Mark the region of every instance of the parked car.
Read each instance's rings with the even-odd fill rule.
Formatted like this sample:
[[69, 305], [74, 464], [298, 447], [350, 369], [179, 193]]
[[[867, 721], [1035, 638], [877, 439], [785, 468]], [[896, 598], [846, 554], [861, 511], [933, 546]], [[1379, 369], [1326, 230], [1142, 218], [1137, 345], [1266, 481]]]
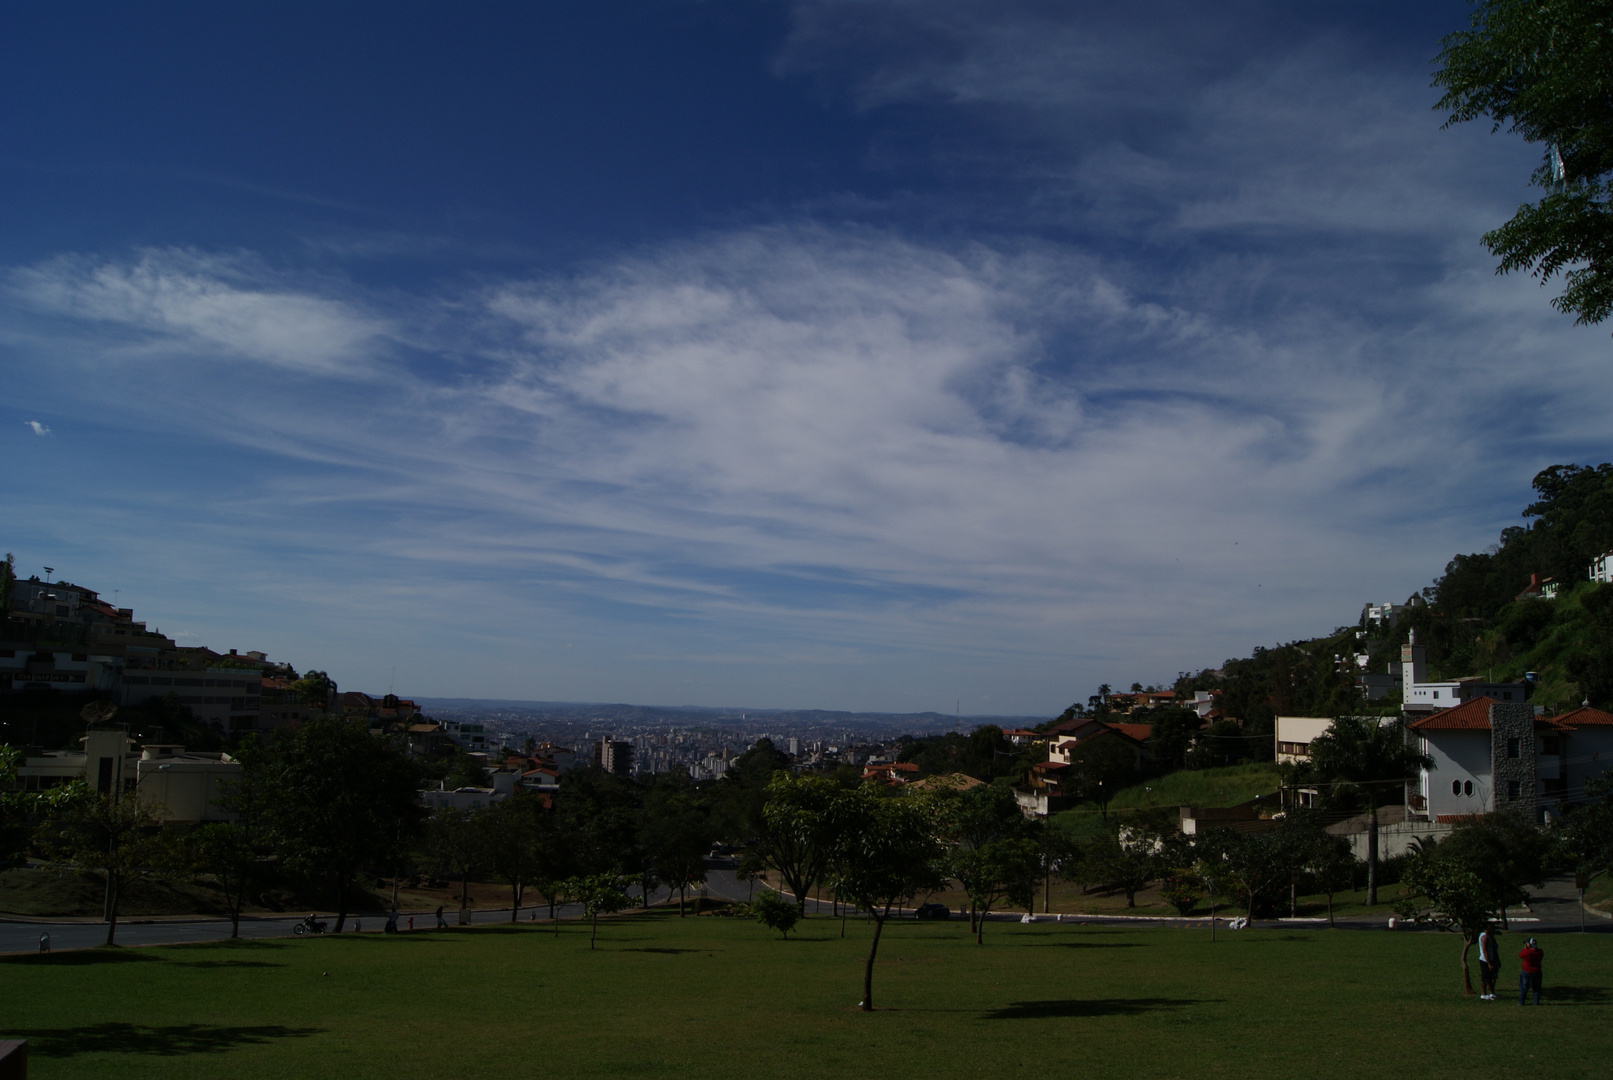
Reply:
[[915, 912], [915, 918], [922, 920], [945, 920], [950, 919], [951, 913], [949, 907], [943, 904], [933, 902], [924, 904], [917, 908]]

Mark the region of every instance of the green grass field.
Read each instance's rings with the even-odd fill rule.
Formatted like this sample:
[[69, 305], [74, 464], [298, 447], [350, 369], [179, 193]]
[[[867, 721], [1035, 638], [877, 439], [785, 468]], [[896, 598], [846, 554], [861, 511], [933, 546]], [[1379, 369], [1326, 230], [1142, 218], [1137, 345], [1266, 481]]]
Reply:
[[876, 1013], [856, 1012], [868, 925], [812, 919], [789, 942], [751, 922], [657, 914], [602, 922], [599, 949], [590, 953], [585, 926], [494, 928], [388, 937], [372, 935], [0, 958], [0, 1036], [32, 1039], [32, 1077], [418, 1078], [756, 1076], [765, 1078], [999, 1076], [1312, 1078], [1520, 1073], [1557, 1079], [1605, 1076], [1613, 1042], [1613, 935], [1547, 937], [1547, 1008], [1536, 1010], [1460, 997], [1457, 939], [1449, 935], [1314, 930], [1222, 932], [1213, 945], [1206, 932], [992, 924], [983, 948], [966, 941], [965, 923], [893, 925], [887, 932], [875, 980]]

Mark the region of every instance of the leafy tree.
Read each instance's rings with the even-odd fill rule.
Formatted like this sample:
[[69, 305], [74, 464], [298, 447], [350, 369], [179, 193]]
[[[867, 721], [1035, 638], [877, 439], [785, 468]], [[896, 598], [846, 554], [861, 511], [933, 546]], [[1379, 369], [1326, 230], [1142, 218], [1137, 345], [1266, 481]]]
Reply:
[[210, 822], [199, 826], [186, 837], [184, 861], [194, 872], [207, 875], [218, 885], [231, 919], [231, 938], [238, 938], [241, 913], [249, 894], [265, 873], [265, 853], [248, 826], [238, 822]]
[[582, 904], [585, 913], [591, 922], [590, 950], [596, 948], [598, 918], [600, 914], [609, 914], [629, 908], [632, 902], [627, 890], [631, 885], [631, 880], [622, 874], [604, 873], [569, 879], [560, 887], [567, 896]]
[[1188, 753], [1199, 732], [1202, 721], [1193, 709], [1179, 708], [1168, 708], [1155, 711], [1151, 716], [1153, 730], [1149, 740], [1155, 766], [1166, 773], [1185, 768]]
[[1183, 917], [1189, 916], [1203, 895], [1200, 878], [1189, 869], [1171, 869], [1162, 876], [1160, 894], [1163, 900], [1178, 910]]
[[556, 800], [556, 810], [574, 876], [623, 871], [637, 853], [640, 790], [632, 779], [590, 768], [570, 770]]
[[806, 899], [814, 885], [825, 877], [844, 826], [845, 811], [849, 804], [845, 790], [826, 778], [778, 773], [767, 785], [763, 821], [765, 831], [759, 839], [755, 854], [764, 865], [776, 871], [795, 897], [799, 908], [804, 913]]
[[706, 808], [689, 792], [661, 787], [647, 801], [643, 829], [644, 844], [655, 875], [679, 893], [679, 916], [683, 916], [688, 887], [706, 881], [705, 859], [715, 840], [715, 828]]
[[791, 760], [788, 754], [778, 749], [769, 738], [764, 737], [757, 740], [753, 746], [736, 757], [730, 765], [728, 776], [738, 783], [756, 789], [764, 789], [778, 771], [789, 771]]
[[480, 811], [475, 819], [481, 847], [489, 869], [509, 887], [512, 901], [511, 922], [515, 922], [527, 888], [543, 877], [551, 848], [550, 839], [554, 829], [554, 822], [541, 797], [535, 793], [520, 791]]
[[1586, 786], [1589, 799], [1585, 804], [1574, 808], [1556, 828], [1553, 838], [1556, 858], [1590, 876], [1613, 870], [1613, 776], [1605, 772], [1602, 777], [1588, 781]]
[[1454, 860], [1434, 858], [1417, 858], [1412, 860], [1402, 875], [1401, 882], [1407, 892], [1396, 905], [1397, 914], [1402, 918], [1442, 930], [1459, 932], [1462, 936], [1461, 964], [1464, 996], [1473, 994], [1468, 959], [1470, 947], [1493, 918], [1485, 884], [1473, 872]]
[[1367, 854], [1368, 873], [1367, 904], [1376, 905], [1379, 862], [1378, 806], [1389, 794], [1403, 797], [1404, 783], [1415, 777], [1419, 768], [1431, 766], [1432, 760], [1406, 744], [1404, 724], [1398, 721], [1382, 722], [1375, 717], [1345, 716], [1335, 720], [1328, 731], [1310, 742], [1310, 758], [1317, 774], [1333, 784], [1333, 795], [1354, 795], [1366, 800], [1368, 813]]
[[924, 800], [886, 798], [866, 788], [845, 795], [845, 827], [837, 831], [838, 840], [833, 853], [833, 885], [838, 898], [870, 913], [875, 925], [864, 970], [863, 995], [859, 1008], [867, 1012], [873, 1010], [872, 977], [883, 928], [893, 909], [922, 893], [936, 890], [944, 884], [940, 869], [945, 854], [935, 834], [935, 822]]
[[33, 814], [50, 816], [87, 797], [91, 793], [81, 779], [42, 791], [30, 792], [14, 790], [17, 782], [17, 772], [23, 761], [22, 753], [10, 745], [0, 743], [0, 826], [12, 818]]
[[[986, 855], [979, 854], [1001, 842], [1024, 840], [1031, 836], [1033, 827], [1020, 810], [1011, 789], [1000, 785], [982, 785], [962, 790], [941, 790], [931, 797], [931, 806], [938, 819], [942, 834], [955, 849], [950, 869], [970, 894], [970, 930], [979, 935], [979, 923], [985, 913], [975, 901], [977, 895], [990, 897], [992, 903], [1003, 898], [1005, 885], [998, 872], [1005, 867], [1000, 854]], [[970, 880], [976, 883], [976, 889], [970, 889]]]
[[489, 862], [489, 854], [484, 839], [484, 830], [474, 811], [443, 807], [435, 810], [426, 824], [424, 835], [424, 864], [429, 872], [450, 878], [458, 878], [461, 883], [461, 899], [458, 924], [462, 926], [468, 923], [468, 885], [471, 877], [484, 871]]
[[1446, 91], [1436, 107], [1448, 113], [1446, 126], [1484, 118], [1546, 148], [1543, 162], [1530, 179], [1548, 193], [1538, 203], [1522, 205], [1510, 221], [1483, 236], [1483, 242], [1499, 260], [1499, 273], [1527, 269], [1543, 282], [1562, 272], [1566, 288], [1552, 303], [1560, 312], [1576, 314], [1578, 324], [1598, 323], [1613, 312], [1613, 208], [1609, 204], [1613, 156], [1613, 77], [1613, 12], [1606, 0], [1479, 0], [1469, 29], [1445, 37], [1434, 84]]
[[107, 925], [106, 946], [114, 945], [121, 899], [125, 885], [132, 879], [172, 872], [179, 868], [171, 836], [165, 833], [153, 809], [140, 799], [115, 793], [93, 793], [66, 803], [40, 826], [37, 836], [44, 847], [85, 869], [101, 872], [107, 884], [103, 917]]
[[1116, 826], [1083, 845], [1081, 859], [1077, 872], [1085, 883], [1105, 886], [1123, 892], [1127, 898], [1127, 907], [1134, 907], [1136, 893], [1159, 875], [1160, 867], [1157, 852], [1158, 838], [1152, 834], [1127, 832]]
[[263, 808], [275, 848], [288, 868], [328, 882], [337, 904], [337, 933], [344, 928], [359, 871], [367, 866], [394, 863], [418, 834], [425, 812], [418, 799], [417, 773], [396, 747], [369, 733], [363, 723], [327, 717], [282, 730], [263, 752], [243, 760], [243, 777], [262, 793]]
[[997, 902], [1002, 901], [1030, 910], [1033, 903], [1035, 886], [1042, 873], [1041, 853], [1036, 842], [1029, 839], [1002, 839], [991, 841], [977, 847], [963, 848], [953, 852], [948, 864], [951, 875], [959, 881], [967, 893], [974, 916], [976, 943], [983, 944], [983, 928], [990, 911]]
[[1544, 834], [1517, 813], [1493, 813], [1474, 821], [1462, 822], [1433, 850], [1434, 858], [1457, 863], [1475, 875], [1490, 907], [1505, 924], [1506, 907], [1526, 901], [1528, 894], [1522, 887], [1527, 884], [1540, 884], [1544, 876], [1548, 841]]
[[767, 927], [779, 931], [786, 939], [790, 930], [794, 928], [802, 914], [796, 903], [785, 898], [777, 892], [769, 889], [765, 889], [750, 903], [752, 914]]
[[1329, 927], [1334, 926], [1333, 898], [1337, 891], [1349, 887], [1354, 877], [1356, 862], [1348, 840], [1344, 837], [1327, 834], [1324, 830], [1307, 852], [1304, 868], [1313, 878], [1317, 887], [1327, 895]]
[[1102, 817], [1107, 818], [1107, 807], [1117, 793], [1130, 784], [1137, 774], [1137, 761], [1135, 751], [1118, 735], [1096, 737], [1077, 747], [1071, 754], [1071, 770], [1076, 787], [1082, 797], [1098, 804]]
[[334, 698], [337, 692], [337, 684], [323, 671], [311, 670], [292, 683], [291, 689], [303, 703], [322, 706], [327, 706]]
[[1073, 837], [1063, 828], [1053, 821], [1044, 819], [1033, 823], [1031, 838], [1037, 846], [1040, 876], [1044, 887], [1044, 914], [1050, 909], [1050, 891], [1051, 881], [1054, 876], [1063, 876], [1067, 867], [1078, 861], [1079, 849]]

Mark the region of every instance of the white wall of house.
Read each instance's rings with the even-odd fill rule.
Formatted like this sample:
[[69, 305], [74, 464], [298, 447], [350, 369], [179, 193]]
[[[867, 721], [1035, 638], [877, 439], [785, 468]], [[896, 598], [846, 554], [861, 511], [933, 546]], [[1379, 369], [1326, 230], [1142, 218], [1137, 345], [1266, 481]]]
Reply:
[[1404, 707], [1408, 710], [1430, 712], [1453, 707], [1479, 696], [1502, 702], [1523, 702], [1526, 698], [1526, 690], [1523, 684], [1495, 684], [1468, 680], [1407, 684], [1403, 692]]
[[1329, 730], [1333, 722], [1332, 718], [1277, 716], [1275, 726], [1276, 758], [1277, 763], [1291, 763], [1308, 760], [1308, 746], [1311, 741]]
[[1421, 734], [1421, 749], [1433, 759], [1433, 768], [1421, 771], [1420, 788], [1431, 820], [1443, 815], [1465, 815], [1491, 812], [1494, 808], [1491, 732], [1487, 730], [1428, 731]]

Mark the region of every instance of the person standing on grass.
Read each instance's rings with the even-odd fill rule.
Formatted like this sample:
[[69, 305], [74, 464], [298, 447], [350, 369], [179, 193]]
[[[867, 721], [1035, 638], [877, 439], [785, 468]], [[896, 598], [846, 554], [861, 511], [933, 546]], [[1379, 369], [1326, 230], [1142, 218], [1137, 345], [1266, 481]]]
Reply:
[[1521, 966], [1519, 985], [1519, 1006], [1525, 1005], [1528, 993], [1532, 990], [1535, 1005], [1540, 1005], [1542, 982], [1543, 951], [1539, 948], [1535, 938], [1531, 937], [1519, 954]]
[[1500, 960], [1497, 932], [1492, 924], [1487, 924], [1478, 939], [1481, 983], [1481, 1000], [1495, 1000]]

